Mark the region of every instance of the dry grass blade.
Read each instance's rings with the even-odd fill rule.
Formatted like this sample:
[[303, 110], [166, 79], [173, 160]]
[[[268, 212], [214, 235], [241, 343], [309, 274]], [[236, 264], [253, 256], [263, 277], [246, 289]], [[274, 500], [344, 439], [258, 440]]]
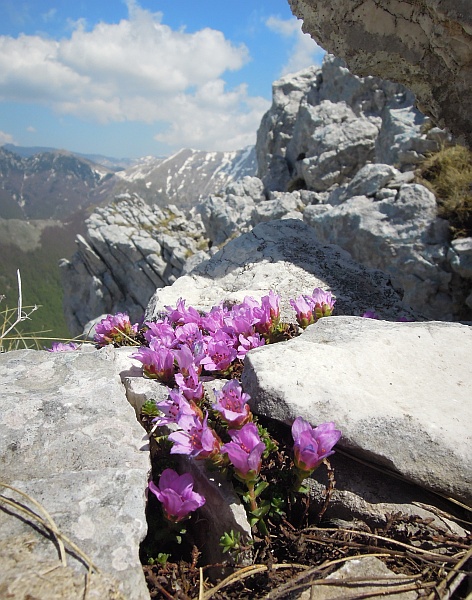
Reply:
[[[268, 565], [249, 565], [251, 566], [244, 567], [233, 573], [205, 593], [199, 600], [208, 600], [220, 590], [239, 581], [241, 581], [258, 573], [269, 570]], [[298, 564], [287, 564], [276, 564], [272, 565], [272, 570], [287, 568], [294, 568], [307, 569], [307, 566]]]
[[315, 567], [308, 568], [303, 572], [297, 575], [276, 590], [272, 590], [263, 600], [277, 600], [284, 597], [287, 592], [296, 589], [302, 589], [308, 585], [308, 582], [300, 583], [304, 580], [316, 574], [330, 569], [334, 566], [338, 565], [367, 556], [372, 557], [388, 557], [390, 554], [382, 553], [372, 553], [367, 554], [351, 556], [324, 562], [324, 563]]
[[[447, 557], [441, 554], [420, 548], [383, 536], [362, 531], [353, 532], [353, 530], [338, 528], [321, 528], [314, 526], [312, 526], [305, 529], [302, 533], [313, 531], [320, 532], [341, 532], [352, 535], [354, 533], [359, 536], [377, 540], [393, 544], [406, 549], [410, 552], [425, 555], [431, 558], [446, 562], [453, 562], [455, 563], [458, 558], [463, 556], [464, 552], [460, 552], [453, 557]], [[333, 540], [322, 538], [322, 541], [332, 542]], [[309, 541], [311, 537], [306, 537], [307, 541]]]
[[444, 598], [443, 592], [445, 592], [448, 585], [459, 575], [460, 579], [459, 583], [465, 575], [463, 574], [459, 574], [459, 570], [472, 558], [472, 548], [470, 548], [466, 554], [457, 563], [448, 573], [444, 579], [435, 587], [435, 591], [430, 594], [427, 600], [433, 600], [436, 598]]
[[[0, 485], [17, 493], [25, 498], [43, 513], [49, 525], [48, 529], [52, 532], [58, 544], [61, 562], [64, 567], [67, 566], [66, 554], [64, 545], [59, 535], [59, 531], [53, 519], [44, 507], [32, 497], [24, 492], [14, 487], [0, 481]], [[30, 512], [38, 519], [38, 515], [32, 511]], [[8, 500], [4, 497], [0, 496], [3, 501]], [[11, 506], [11, 502], [8, 502]]]
[[[100, 570], [87, 555], [76, 544], [60, 531], [52, 520], [52, 524], [42, 518], [30, 509], [25, 507], [13, 500], [2, 495], [0, 495], [0, 500], [19, 511], [25, 513], [28, 517], [32, 518], [41, 524], [46, 529], [51, 532], [58, 541], [59, 545], [59, 538], [64, 550], [64, 542], [73, 550], [76, 555], [80, 557], [89, 568], [94, 570], [96, 573], [100, 573]], [[16, 492], [30, 500], [34, 504], [38, 506], [46, 514], [47, 514], [44, 508], [27, 494], [0, 481], [0, 485], [8, 488]]]

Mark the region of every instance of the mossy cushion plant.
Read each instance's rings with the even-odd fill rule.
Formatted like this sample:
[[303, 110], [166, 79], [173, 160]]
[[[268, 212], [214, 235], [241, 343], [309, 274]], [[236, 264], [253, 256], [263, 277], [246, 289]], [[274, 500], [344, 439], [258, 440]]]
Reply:
[[436, 196], [438, 204], [438, 215], [450, 221], [452, 237], [456, 238], [472, 236], [472, 152], [463, 146], [456, 145], [443, 148], [427, 157], [420, 167], [417, 172], [419, 182], [427, 186]]

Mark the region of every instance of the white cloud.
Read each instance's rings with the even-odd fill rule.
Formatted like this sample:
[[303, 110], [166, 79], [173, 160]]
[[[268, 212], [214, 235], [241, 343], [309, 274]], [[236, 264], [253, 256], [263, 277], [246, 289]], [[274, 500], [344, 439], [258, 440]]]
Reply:
[[266, 20], [267, 27], [284, 38], [292, 41], [292, 46], [290, 50], [288, 60], [281, 70], [281, 76], [298, 71], [315, 64], [320, 65], [325, 52], [308, 34], [303, 33], [301, 26], [301, 21], [291, 20], [285, 20], [272, 16]]
[[34, 126], [28, 126], [26, 129], [27, 132], [32, 133], [36, 133], [37, 130], [36, 129]]
[[14, 143], [14, 140], [12, 135], [2, 131], [0, 131], [0, 146], [6, 144], [10, 143]]
[[157, 138], [179, 147], [190, 145], [210, 150], [234, 148], [239, 138], [253, 144], [260, 119], [269, 104], [261, 98], [249, 97], [244, 86], [227, 91], [222, 78], [225, 72], [240, 69], [250, 58], [245, 45], [235, 45], [225, 38], [222, 32], [207, 28], [193, 33], [173, 30], [162, 22], [162, 14], [143, 10], [134, 0], [128, 0], [129, 17], [116, 24], [99, 23], [88, 31], [84, 21], [75, 22], [70, 37], [58, 40], [37, 36], [20, 35], [17, 39], [0, 35], [0, 100], [7, 101], [40, 103], [58, 112], [101, 123], [117, 121], [138, 121], [156, 124], [156, 132], [167, 125], [169, 129]]

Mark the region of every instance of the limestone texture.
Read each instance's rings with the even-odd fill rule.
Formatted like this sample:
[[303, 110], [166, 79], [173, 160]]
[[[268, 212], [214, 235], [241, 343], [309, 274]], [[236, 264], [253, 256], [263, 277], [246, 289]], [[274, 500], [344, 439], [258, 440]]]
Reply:
[[[139, 558], [139, 545], [146, 534], [145, 495], [150, 465], [148, 453], [139, 450], [143, 432], [125, 396], [112, 347], [100, 351], [84, 350], [62, 353], [28, 350], [0, 354], [0, 380], [2, 400], [2, 411], [0, 417], [0, 454], [2, 481], [30, 495], [47, 510], [60, 530], [82, 549], [100, 569], [117, 582], [117, 591], [128, 600], [142, 600], [148, 593]], [[27, 535], [35, 537], [33, 557], [36, 562], [58, 560], [58, 550], [47, 536], [35, 530], [36, 521], [12, 515], [3, 509], [0, 513], [0, 542], [13, 547]], [[81, 562], [68, 555], [69, 566], [83, 579], [87, 570]], [[2, 494], [26, 503], [25, 499], [8, 489], [2, 489]]]
[[303, 21], [303, 30], [308, 33], [326, 50], [345, 60], [352, 73], [363, 76], [374, 76], [401, 83], [413, 91], [423, 112], [429, 115], [438, 126], [449, 128], [454, 135], [472, 145], [472, 95], [471, 91], [472, 21], [472, 11], [468, 0], [318, 0], [289, 0], [292, 12]]
[[361, 315], [367, 310], [379, 309], [387, 317], [394, 319], [403, 315], [414, 314], [402, 302], [382, 272], [365, 268], [352, 261], [350, 255], [336, 246], [320, 244], [312, 229], [300, 220], [288, 219], [259, 224], [249, 232], [228, 243], [209, 260], [203, 263], [188, 275], [180, 277], [173, 285], [156, 291], [146, 311], [146, 319], [151, 319], [159, 315], [166, 305], [174, 306], [179, 298], [187, 299], [187, 304], [206, 312], [221, 301], [232, 303], [242, 302], [247, 295], [259, 298], [265, 295], [272, 289], [281, 296], [281, 317], [289, 322], [295, 322], [295, 314], [288, 300], [304, 293], [311, 293], [316, 286], [332, 292], [337, 297], [336, 314]]
[[244, 390], [251, 395], [254, 412], [290, 423], [299, 415], [314, 424], [334, 421], [343, 434], [339, 445], [362, 457], [399, 473], [411, 481], [431, 490], [470, 504], [472, 500], [472, 448], [470, 431], [472, 379], [469, 360], [472, 350], [472, 329], [466, 325], [437, 322], [395, 323], [366, 318], [333, 316], [321, 319], [299, 337], [284, 343], [255, 349], [247, 355], [243, 375]]

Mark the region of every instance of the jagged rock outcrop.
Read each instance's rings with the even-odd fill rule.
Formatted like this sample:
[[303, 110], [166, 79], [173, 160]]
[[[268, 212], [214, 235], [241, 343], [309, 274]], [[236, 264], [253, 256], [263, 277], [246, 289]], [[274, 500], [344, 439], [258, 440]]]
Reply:
[[201, 223], [197, 217], [191, 219], [172, 204], [162, 211], [156, 206], [150, 207], [141, 199], [135, 198], [117, 203], [95, 211], [87, 221], [87, 235], [77, 237], [78, 250], [71, 261], [63, 259], [60, 264], [64, 290], [64, 310], [68, 326], [74, 335], [81, 334], [86, 323], [104, 313], [128, 312], [134, 321], [140, 320], [150, 298], [157, 288], [170, 284], [180, 275], [187, 260], [197, 252], [202, 251], [201, 259], [209, 256], [202, 250], [209, 249]]
[[434, 122], [441, 127], [448, 127], [454, 135], [472, 145], [472, 91], [471, 87], [472, 43], [472, 11], [468, 0], [344, 0], [289, 0], [293, 13], [303, 20], [303, 30], [311, 35], [322, 47], [345, 60], [352, 72], [362, 76], [371, 75], [402, 83], [415, 93], [422, 111], [431, 116]]
[[78, 334], [89, 321], [106, 312], [126, 309], [138, 320], [155, 288], [171, 283], [181, 274], [188, 273], [210, 254], [228, 241], [264, 222], [289, 218], [302, 219], [314, 229], [320, 242], [337, 245], [349, 251], [354, 259], [365, 266], [383, 270], [389, 275], [395, 288], [414, 310], [431, 319], [452, 320], [472, 318], [472, 283], [462, 242], [454, 241], [451, 245], [447, 221], [438, 218], [435, 198], [427, 188], [415, 182], [415, 166], [447, 136], [440, 129], [431, 129], [426, 118], [414, 108], [414, 96], [402, 86], [371, 77], [360, 78], [351, 74], [339, 59], [327, 55], [321, 68], [310, 68], [274, 83], [273, 105], [263, 118], [258, 134], [257, 150], [260, 178], [246, 177], [229, 185], [226, 190], [203, 199], [188, 213], [174, 212], [172, 218], [138, 201], [129, 200], [98, 211], [89, 219], [87, 236], [78, 239], [79, 251], [70, 263], [63, 263], [66, 313], [71, 330]]
[[306, 189], [318, 192], [325, 192], [349, 181], [367, 163], [389, 164], [403, 171], [411, 170], [423, 159], [425, 154], [439, 148], [436, 139], [437, 131], [428, 131], [428, 119], [414, 108], [414, 95], [403, 86], [373, 77], [360, 78], [350, 73], [342, 60], [327, 54], [321, 68], [311, 67], [294, 75], [289, 75], [273, 83], [273, 104], [263, 118], [258, 132], [256, 148], [259, 175], [268, 190], [289, 191], [296, 189]]

